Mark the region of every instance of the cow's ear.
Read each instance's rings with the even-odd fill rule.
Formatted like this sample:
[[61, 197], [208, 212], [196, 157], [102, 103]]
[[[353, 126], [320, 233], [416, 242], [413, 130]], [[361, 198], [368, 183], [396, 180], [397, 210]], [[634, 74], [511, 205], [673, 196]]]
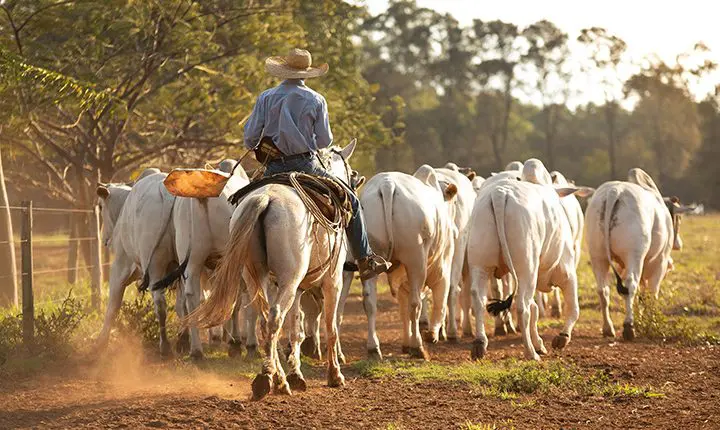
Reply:
[[351, 157], [356, 147], [357, 142], [357, 138], [353, 138], [350, 143], [341, 150], [341, 154], [344, 159], [347, 160]]
[[106, 185], [101, 183], [97, 183], [96, 193], [99, 198], [105, 199], [110, 196], [109, 195], [109, 191]]
[[444, 199], [445, 201], [449, 201], [453, 199], [457, 194], [458, 190], [455, 184], [449, 184], [443, 189], [443, 193]]
[[475, 171], [471, 168], [460, 168], [459, 171], [461, 173], [464, 175], [471, 181], [476, 177], [476, 175]]
[[565, 197], [573, 194], [578, 197], [588, 197], [592, 195], [595, 191], [595, 189], [588, 187], [558, 187], [554, 189], [560, 197]]

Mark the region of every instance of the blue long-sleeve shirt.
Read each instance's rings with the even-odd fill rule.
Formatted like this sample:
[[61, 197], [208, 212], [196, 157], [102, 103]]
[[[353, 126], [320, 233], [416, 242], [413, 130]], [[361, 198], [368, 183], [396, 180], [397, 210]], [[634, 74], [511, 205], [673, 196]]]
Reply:
[[266, 90], [258, 97], [253, 111], [244, 127], [244, 144], [249, 149], [253, 149], [264, 135], [271, 137], [277, 148], [286, 156], [308, 152], [314, 152], [321, 148], [330, 146], [333, 140], [333, 136], [330, 127], [326, 100], [323, 96], [306, 86], [303, 80], [294, 79], [284, 81], [276, 87]]

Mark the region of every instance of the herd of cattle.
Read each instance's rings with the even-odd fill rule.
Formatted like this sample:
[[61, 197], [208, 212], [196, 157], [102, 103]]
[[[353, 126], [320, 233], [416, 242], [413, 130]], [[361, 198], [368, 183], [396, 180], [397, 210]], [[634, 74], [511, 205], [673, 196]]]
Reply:
[[[568, 344], [579, 315], [577, 270], [584, 230], [600, 299], [604, 336], [616, 336], [609, 312], [610, 268], [614, 274], [617, 290], [627, 301], [623, 338], [633, 339], [633, 299], [642, 283], [657, 297], [661, 281], [672, 266], [671, 249], [680, 249], [680, 214], [689, 210], [675, 198], [663, 198], [650, 176], [640, 169], [630, 169], [627, 181], [611, 181], [595, 189], [576, 186], [558, 172], [548, 172], [540, 160], [517, 162], [485, 179], [450, 162], [441, 169], [423, 165], [412, 175], [396, 172], [379, 173], [367, 181], [359, 195], [372, 249], [394, 264], [386, 277], [400, 308], [403, 351], [413, 357], [428, 358], [422, 342], [455, 341], [461, 336], [473, 336], [471, 357], [478, 360], [486, 354], [485, 310], [495, 317], [495, 336], [515, 331], [514, 314], [522, 336], [525, 358], [537, 360], [548, 351], [538, 333], [537, 322], [550, 305], [554, 314], [564, 316], [564, 326], [551, 345], [558, 350]], [[343, 232], [328, 231], [317, 222], [294, 188], [272, 183], [251, 192], [234, 207], [227, 198], [249, 182], [244, 170], [237, 169], [218, 198], [197, 199], [172, 196], [162, 184], [167, 174], [147, 168], [133, 184], [99, 184], [97, 191], [102, 209], [104, 242], [113, 252], [108, 307], [98, 344], [106, 345], [126, 287], [134, 281], [151, 290], [160, 329], [160, 352], [172, 355], [165, 325], [167, 310], [164, 289], [176, 282], [183, 288], [176, 295], [175, 309], [187, 326], [177, 342], [177, 351], [200, 359], [203, 354], [199, 328], [223, 326], [229, 335], [229, 355], [256, 354], [259, 336], [264, 353], [262, 371], [252, 383], [254, 397], [307, 388], [300, 367], [300, 352], [320, 356], [320, 319], [325, 318], [329, 386], [345, 384], [339, 363], [344, 360], [339, 333], [344, 305], [353, 277], [351, 256], [344, 245]], [[330, 147], [317, 154], [337, 179], [355, 187], [363, 183], [347, 164], [355, 143], [344, 148]], [[376, 327], [377, 301], [376, 278], [363, 282], [363, 303], [368, 322], [367, 352], [371, 358], [382, 358]], [[278, 345], [281, 330], [288, 337], [287, 375], [280, 363]], [[217, 169], [230, 173], [235, 161], [225, 160]], [[590, 197], [585, 216], [577, 197]], [[339, 256], [332, 250], [338, 242], [341, 246]]]

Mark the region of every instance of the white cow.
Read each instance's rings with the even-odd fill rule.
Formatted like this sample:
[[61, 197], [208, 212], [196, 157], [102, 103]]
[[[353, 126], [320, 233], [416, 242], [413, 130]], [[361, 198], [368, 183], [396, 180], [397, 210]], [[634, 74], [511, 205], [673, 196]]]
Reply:
[[[526, 358], [539, 360], [539, 354], [545, 354], [546, 350], [537, 330], [538, 310], [533, 298], [536, 290], [548, 291], [551, 285], [560, 286], [566, 298], [566, 321], [563, 330], [553, 341], [553, 348], [564, 348], [570, 340], [572, 330], [579, 314], [574, 248], [568, 221], [560, 202], [560, 197], [582, 191], [576, 188], [556, 188], [551, 185], [540, 185], [523, 181], [519, 171], [506, 171], [498, 174], [487, 180], [480, 191], [473, 210], [468, 247], [468, 260], [472, 299], [476, 330], [471, 355], [473, 359], [483, 358], [487, 349], [487, 339], [484, 326], [484, 311], [489, 281], [509, 273], [515, 281], [516, 291], [506, 300], [488, 305], [488, 310], [495, 314], [509, 309], [516, 294]], [[524, 177], [528, 177], [533, 170], [538, 177], [543, 176], [550, 183], [549, 174], [538, 160], [530, 159], [523, 166]]]
[[[440, 336], [441, 340], [446, 337], [448, 341], [458, 342], [457, 314], [459, 298], [462, 288], [462, 273], [465, 260], [468, 226], [476, 194], [471, 182], [476, 176], [475, 172], [466, 168], [460, 168], [454, 163], [448, 163], [442, 168], [436, 168], [435, 172], [439, 181], [456, 186], [458, 191], [452, 202], [454, 206], [454, 224], [458, 231], [458, 236], [455, 240], [450, 283], [450, 289], [447, 304], [446, 333], [441, 329]], [[427, 328], [429, 323], [429, 295], [423, 293], [422, 310], [420, 320], [421, 329]]]
[[[238, 166], [218, 197], [200, 199], [183, 197], [176, 198], [173, 210], [174, 248], [177, 258], [182, 264], [165, 278], [153, 286], [153, 290], [168, 288], [176, 280], [182, 278], [183, 291], [178, 293], [184, 298], [183, 303], [176, 311], [182, 317], [195, 310], [203, 298], [202, 280], [212, 271], [226, 245], [228, 234], [228, 227], [234, 208], [227, 200], [233, 193], [250, 182], [243, 168]], [[251, 306], [247, 306], [242, 314], [244, 318], [242, 324], [237, 319], [242, 303], [249, 304], [249, 297], [237, 301], [232, 317], [232, 330], [229, 342], [229, 354], [233, 356], [241, 354], [241, 331], [249, 337], [246, 344], [249, 355], [254, 355], [257, 343], [255, 328], [256, 315]], [[190, 355], [193, 359], [201, 359], [203, 355], [202, 345], [197, 327], [192, 325], [189, 329]], [[235, 160], [224, 160], [218, 167], [219, 172], [230, 173], [235, 165]], [[179, 352], [186, 347], [187, 332], [183, 332], [178, 342]], [[240, 330], [239, 323], [245, 326]]]
[[661, 281], [672, 266], [671, 249], [681, 249], [682, 243], [679, 233], [680, 214], [691, 209], [678, 205], [677, 199], [664, 199], [650, 176], [638, 167], [629, 171], [627, 182], [613, 181], [605, 183], [598, 188], [588, 206], [586, 216], [586, 236], [591, 262], [596, 279], [603, 317], [603, 335], [614, 338], [615, 332], [609, 313], [609, 288], [607, 284], [608, 269], [612, 267], [616, 277], [618, 292], [626, 297], [626, 315], [622, 336], [627, 340], [634, 339], [633, 301], [641, 282], [648, 286], [654, 297], [658, 296]]
[[[397, 290], [402, 327], [402, 350], [415, 357], [427, 358], [421, 339], [419, 323], [421, 307], [421, 293], [426, 285], [433, 293], [433, 309], [428, 341], [436, 343], [445, 314], [445, 306], [449, 292], [454, 245], [458, 230], [454, 227], [454, 206], [451, 201], [457, 192], [457, 186], [437, 180], [438, 176], [432, 167], [423, 164], [413, 176], [396, 172], [380, 173], [371, 178], [365, 186], [360, 198], [364, 213], [370, 242], [375, 252], [393, 262], [393, 268], [388, 274], [388, 280], [393, 291]], [[374, 358], [382, 358], [375, 327], [375, 318], [377, 307], [376, 277], [363, 282], [363, 301], [368, 320], [368, 354]]]
[[[140, 288], [145, 289], [159, 281], [177, 265], [172, 243], [172, 210], [175, 198], [166, 189], [163, 182], [167, 174], [147, 170], [133, 186], [113, 184], [98, 184], [97, 192], [100, 202], [103, 220], [103, 241], [106, 247], [111, 247], [114, 257], [110, 272], [110, 285], [109, 298], [102, 330], [97, 341], [99, 348], [106, 345], [126, 287], [135, 280], [142, 279]], [[163, 356], [172, 355], [165, 324], [167, 309], [164, 291], [152, 291], [155, 311], [160, 327], [160, 351]]]

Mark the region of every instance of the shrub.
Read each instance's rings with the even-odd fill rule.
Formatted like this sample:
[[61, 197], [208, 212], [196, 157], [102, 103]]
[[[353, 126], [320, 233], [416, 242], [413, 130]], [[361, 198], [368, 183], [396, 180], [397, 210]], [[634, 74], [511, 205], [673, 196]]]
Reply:
[[662, 343], [676, 342], [687, 345], [714, 344], [720, 344], [720, 338], [716, 335], [700, 331], [685, 317], [669, 318], [663, 311], [658, 300], [648, 294], [639, 294], [635, 304], [635, 325], [638, 335], [652, 341]]

